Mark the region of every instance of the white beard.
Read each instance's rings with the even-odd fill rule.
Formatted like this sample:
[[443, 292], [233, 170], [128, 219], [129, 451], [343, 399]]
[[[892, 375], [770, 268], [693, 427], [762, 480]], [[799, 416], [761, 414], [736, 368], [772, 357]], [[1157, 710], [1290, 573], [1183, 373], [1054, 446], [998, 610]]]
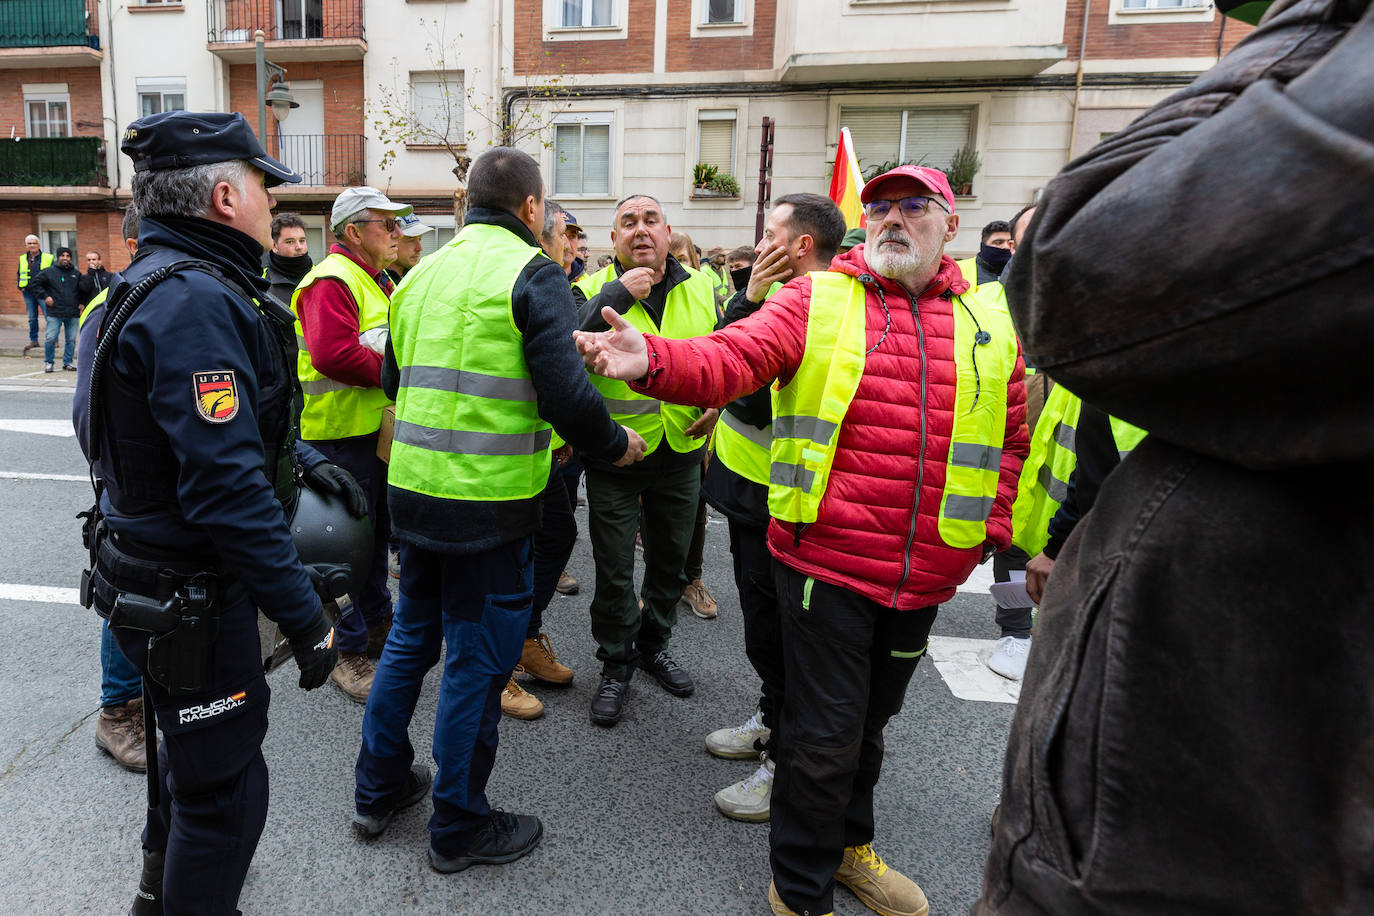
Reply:
[[886, 278], [899, 280], [913, 273], [919, 266], [919, 260], [913, 247], [899, 248], [885, 247], [878, 243], [871, 251], [866, 248], [866, 259], [875, 272]]

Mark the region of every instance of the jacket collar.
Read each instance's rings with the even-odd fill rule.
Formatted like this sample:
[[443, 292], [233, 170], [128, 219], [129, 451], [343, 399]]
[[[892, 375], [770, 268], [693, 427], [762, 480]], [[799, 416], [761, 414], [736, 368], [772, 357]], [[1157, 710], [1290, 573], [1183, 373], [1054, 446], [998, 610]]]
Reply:
[[467, 213], [464, 224], [480, 224], [497, 226], [514, 234], [533, 247], [540, 247], [534, 235], [527, 226], [513, 214], [507, 211], [494, 208], [474, 207]]

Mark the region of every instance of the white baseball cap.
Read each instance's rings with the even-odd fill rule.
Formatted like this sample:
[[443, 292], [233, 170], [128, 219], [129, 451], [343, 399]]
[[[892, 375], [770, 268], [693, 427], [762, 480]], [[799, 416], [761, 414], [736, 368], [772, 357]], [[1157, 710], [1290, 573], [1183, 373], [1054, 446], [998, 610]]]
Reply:
[[433, 231], [433, 228], [421, 222], [420, 218], [411, 213], [399, 217], [399, 222], [403, 236], [410, 237], [417, 237], [429, 232]]
[[331, 230], [336, 232], [349, 218], [364, 210], [372, 209], [396, 214], [398, 219], [410, 215], [414, 210], [410, 205], [393, 202], [377, 189], [367, 186], [348, 187], [338, 195], [333, 205], [330, 224]]

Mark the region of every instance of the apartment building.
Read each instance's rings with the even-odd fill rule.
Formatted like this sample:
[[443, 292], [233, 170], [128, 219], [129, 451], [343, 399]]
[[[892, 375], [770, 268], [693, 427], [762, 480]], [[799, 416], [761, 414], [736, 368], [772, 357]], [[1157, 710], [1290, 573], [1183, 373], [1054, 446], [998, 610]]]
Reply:
[[[279, 190], [279, 209], [303, 213], [315, 257], [327, 250], [327, 213], [340, 188], [364, 181], [414, 205], [434, 231], [431, 248], [453, 237], [454, 166], [498, 141], [512, 124], [515, 141], [542, 160], [550, 191], [587, 227], [594, 252], [607, 251], [614, 201], [634, 190], [662, 199], [674, 227], [689, 232], [701, 246], [752, 244], [760, 195], [760, 159], [767, 155], [770, 197], [794, 191], [826, 192], [839, 129], [848, 125], [864, 168], [911, 160], [945, 168], [958, 153], [976, 164], [958, 190], [963, 227], [951, 249], [960, 255], [976, 251], [980, 226], [1022, 207], [1069, 160], [1213, 63], [1248, 30], [1222, 18], [1207, 0], [179, 0], [28, 0], [0, 4], [0, 113], [8, 116], [9, 143], [0, 143], [0, 252], [16, 266], [24, 234], [39, 234], [44, 248], [100, 249], [113, 269], [126, 263], [118, 225], [129, 196], [132, 163], [116, 151], [123, 126], [142, 115], [173, 109], [239, 111], [258, 124], [255, 32], [263, 31], [266, 60], [282, 69], [296, 108], [268, 108], [261, 131], [269, 150], [305, 175], [304, 184]], [[22, 321], [23, 305], [14, 282], [0, 283], [0, 321]], [[700, 187], [698, 165], [715, 171], [713, 186]]]

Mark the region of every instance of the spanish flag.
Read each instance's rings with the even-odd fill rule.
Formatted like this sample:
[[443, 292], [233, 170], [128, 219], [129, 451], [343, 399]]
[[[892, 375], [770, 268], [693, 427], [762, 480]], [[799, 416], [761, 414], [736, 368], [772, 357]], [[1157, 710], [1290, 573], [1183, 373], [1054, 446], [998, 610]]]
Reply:
[[829, 196], [839, 207], [844, 215], [848, 229], [863, 227], [865, 223], [860, 195], [864, 182], [853, 147], [852, 137], [847, 127], [842, 127], [832, 174]]

